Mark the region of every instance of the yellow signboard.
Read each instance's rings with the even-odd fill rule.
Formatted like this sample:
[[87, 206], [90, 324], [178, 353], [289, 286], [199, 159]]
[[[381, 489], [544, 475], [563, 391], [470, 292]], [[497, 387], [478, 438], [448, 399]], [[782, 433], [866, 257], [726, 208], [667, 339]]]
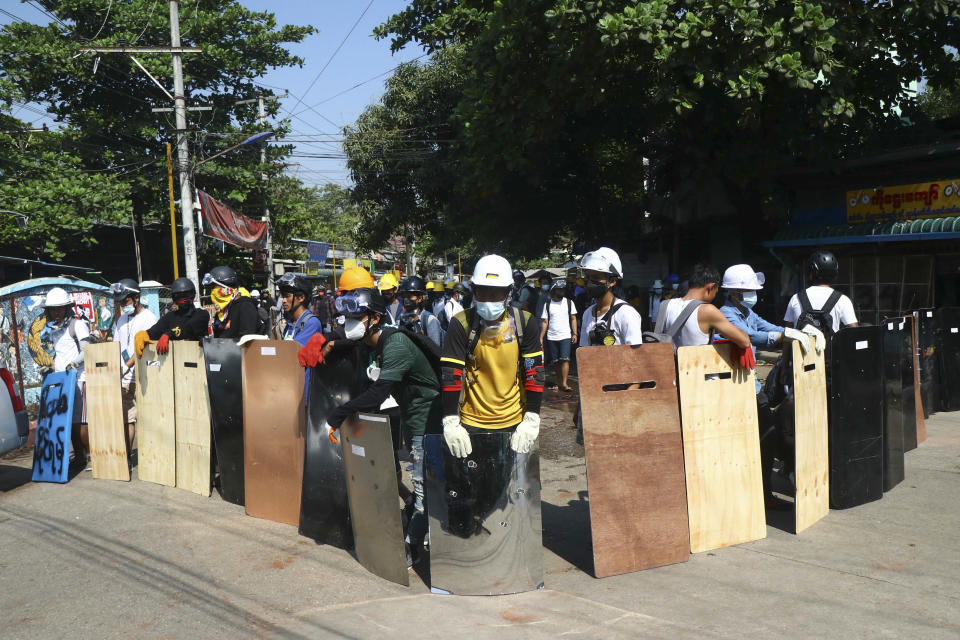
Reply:
[[952, 180], [856, 190], [847, 192], [846, 212], [848, 224], [878, 222], [906, 219], [951, 216], [960, 214], [960, 178]]

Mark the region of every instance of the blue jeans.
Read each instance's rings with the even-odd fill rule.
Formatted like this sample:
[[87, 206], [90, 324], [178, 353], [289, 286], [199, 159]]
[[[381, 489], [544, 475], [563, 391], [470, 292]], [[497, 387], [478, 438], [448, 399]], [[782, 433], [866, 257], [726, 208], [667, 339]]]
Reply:
[[422, 544], [427, 531], [427, 522], [424, 505], [424, 485], [423, 481], [424, 459], [423, 435], [416, 435], [411, 437], [410, 448], [413, 465], [411, 476], [414, 498], [414, 511], [408, 524], [406, 535], [406, 541], [412, 545]]
[[571, 350], [571, 339], [568, 338], [560, 340], [546, 340], [547, 363], [552, 363], [560, 361], [569, 361]]

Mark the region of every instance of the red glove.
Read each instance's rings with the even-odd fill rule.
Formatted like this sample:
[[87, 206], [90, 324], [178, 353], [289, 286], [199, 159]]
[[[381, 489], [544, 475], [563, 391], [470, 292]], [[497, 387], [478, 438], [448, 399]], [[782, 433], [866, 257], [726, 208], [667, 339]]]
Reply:
[[752, 347], [748, 347], [744, 349], [733, 343], [728, 339], [724, 338], [715, 340], [713, 344], [729, 343], [731, 346], [731, 357], [738, 362], [740, 367], [746, 369], [754, 369], [756, 365]]
[[169, 346], [169, 337], [167, 334], [163, 334], [158, 341], [156, 346], [156, 350], [158, 354], [164, 354], [168, 352]]
[[299, 349], [298, 354], [298, 358], [300, 365], [306, 368], [311, 368], [323, 362], [322, 350], [327, 340], [321, 333], [316, 333], [310, 339], [306, 345]]

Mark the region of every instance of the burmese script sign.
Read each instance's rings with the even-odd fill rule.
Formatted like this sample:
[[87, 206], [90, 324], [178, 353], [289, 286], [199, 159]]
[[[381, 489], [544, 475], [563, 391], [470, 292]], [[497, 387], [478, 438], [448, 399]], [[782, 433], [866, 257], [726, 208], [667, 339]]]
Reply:
[[863, 189], [847, 192], [846, 212], [848, 224], [890, 221], [894, 220], [951, 216], [960, 214], [960, 178], [933, 182]]

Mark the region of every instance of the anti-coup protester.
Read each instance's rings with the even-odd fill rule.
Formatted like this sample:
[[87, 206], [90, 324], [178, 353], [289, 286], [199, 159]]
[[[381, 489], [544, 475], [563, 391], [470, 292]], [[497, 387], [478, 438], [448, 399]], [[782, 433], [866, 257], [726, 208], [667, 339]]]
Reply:
[[122, 364], [121, 389], [122, 406], [127, 427], [127, 441], [128, 453], [132, 452], [137, 417], [136, 406], [136, 385], [135, 368], [137, 355], [135, 338], [138, 333], [145, 331], [156, 323], [157, 319], [153, 312], [140, 303], [140, 289], [136, 281], [129, 277], [111, 285], [111, 292], [115, 300], [119, 304], [121, 313], [116, 322], [115, 339], [120, 345]]
[[256, 303], [247, 295], [243, 295], [236, 273], [232, 268], [225, 266], [217, 266], [203, 276], [202, 287], [212, 287], [211, 298], [218, 309], [213, 328], [213, 335], [217, 338], [226, 338], [238, 340], [247, 335], [256, 335], [261, 333], [260, 320]]
[[196, 290], [193, 283], [188, 278], [182, 277], [174, 281], [171, 286], [171, 297], [177, 308], [162, 316], [152, 327], [135, 335], [135, 345], [137, 356], [141, 357], [146, 344], [155, 342], [157, 352], [161, 354], [168, 352], [170, 340], [200, 340], [209, 334], [209, 315], [207, 311], [194, 305]]
[[620, 258], [613, 249], [602, 247], [594, 251], [586, 253], [581, 261], [588, 294], [596, 302], [584, 311], [583, 325], [580, 334], [580, 347], [600, 345], [642, 345], [642, 319], [634, 307], [614, 295], [613, 287], [623, 278], [623, 273]]
[[560, 390], [566, 392], [573, 391], [568, 385], [568, 379], [570, 364], [571, 346], [578, 340], [577, 325], [577, 311], [572, 301], [565, 296], [566, 286], [564, 282], [559, 281], [554, 283], [551, 289], [551, 297], [549, 302], [545, 304], [541, 316], [541, 330], [540, 335], [541, 341], [547, 353], [547, 363], [555, 365], [557, 378]]

